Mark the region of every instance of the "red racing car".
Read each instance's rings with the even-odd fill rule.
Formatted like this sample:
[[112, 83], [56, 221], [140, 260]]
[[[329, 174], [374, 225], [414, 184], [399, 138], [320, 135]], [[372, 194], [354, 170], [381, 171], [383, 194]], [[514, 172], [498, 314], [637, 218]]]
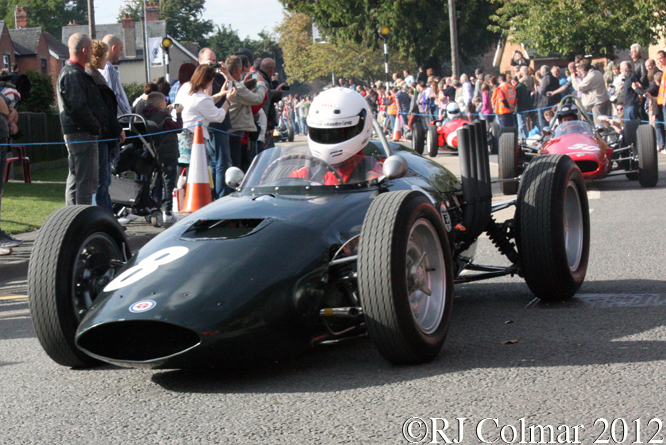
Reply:
[[516, 131], [506, 131], [501, 134], [499, 140], [498, 166], [501, 189], [505, 195], [517, 193], [518, 183], [516, 179], [523, 171], [526, 163], [536, 156], [550, 154], [564, 154], [572, 158], [578, 166], [586, 180], [600, 179], [613, 175], [626, 175], [629, 180], [638, 180], [642, 187], [654, 187], [658, 180], [657, 148], [655, 132], [651, 125], [633, 121], [626, 122], [621, 135], [602, 124], [595, 127], [592, 119], [585, 110], [576, 96], [565, 96], [560, 103], [557, 114], [551, 122], [551, 126], [544, 128], [542, 137], [519, 143]]

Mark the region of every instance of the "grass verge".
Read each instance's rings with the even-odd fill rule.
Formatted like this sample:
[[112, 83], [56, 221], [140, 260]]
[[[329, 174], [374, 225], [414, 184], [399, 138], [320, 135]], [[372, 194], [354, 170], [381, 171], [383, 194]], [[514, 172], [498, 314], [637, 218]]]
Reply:
[[0, 226], [7, 234], [13, 234], [32, 231], [38, 229], [45, 220], [54, 210], [65, 205], [65, 183], [46, 184], [10, 182], [4, 184], [0, 222]]

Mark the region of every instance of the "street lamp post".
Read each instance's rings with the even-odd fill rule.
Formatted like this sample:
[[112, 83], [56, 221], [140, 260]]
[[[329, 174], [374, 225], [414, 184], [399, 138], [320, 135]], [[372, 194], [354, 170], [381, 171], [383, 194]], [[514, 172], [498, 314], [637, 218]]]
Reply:
[[163, 38], [161, 45], [165, 52], [166, 61], [165, 64], [166, 73], [165, 77], [167, 82], [170, 82], [169, 73], [169, 62], [170, 64], [169, 55], [169, 50], [173, 43], [171, 39], [168, 36]]
[[382, 37], [384, 46], [385, 71], [385, 75], [387, 87], [389, 82], [389, 70], [388, 59], [387, 44], [386, 40], [390, 33], [390, 28], [387, 26], [382, 26], [378, 31], [379, 36]]

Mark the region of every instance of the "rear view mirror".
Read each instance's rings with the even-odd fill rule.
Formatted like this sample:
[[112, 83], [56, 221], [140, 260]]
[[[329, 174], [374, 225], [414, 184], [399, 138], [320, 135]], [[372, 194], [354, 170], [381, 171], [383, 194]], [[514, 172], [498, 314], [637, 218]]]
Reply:
[[408, 165], [405, 159], [398, 155], [393, 155], [388, 157], [385, 161], [383, 165], [383, 176], [388, 180], [396, 179], [402, 177], [407, 173], [408, 169]]

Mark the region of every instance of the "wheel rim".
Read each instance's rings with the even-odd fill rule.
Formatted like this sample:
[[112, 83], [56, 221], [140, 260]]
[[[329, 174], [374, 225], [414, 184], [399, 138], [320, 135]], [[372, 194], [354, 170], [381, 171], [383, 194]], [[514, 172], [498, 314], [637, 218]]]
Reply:
[[574, 182], [570, 181], [566, 190], [564, 207], [565, 245], [569, 267], [572, 271], [576, 271], [580, 264], [583, 250], [584, 238], [584, 227], [582, 206], [578, 188]]
[[420, 219], [412, 226], [407, 247], [406, 260], [407, 291], [412, 315], [419, 329], [425, 334], [431, 334], [436, 331], [441, 323], [446, 302], [446, 280], [444, 259], [439, 238], [436, 230], [428, 220]]
[[110, 236], [105, 233], [98, 232], [90, 235], [82, 244], [75, 258], [73, 276], [72, 299], [76, 318], [80, 322], [101, 291], [113, 278], [115, 271], [110, 265], [110, 260], [122, 257], [116, 242]]

